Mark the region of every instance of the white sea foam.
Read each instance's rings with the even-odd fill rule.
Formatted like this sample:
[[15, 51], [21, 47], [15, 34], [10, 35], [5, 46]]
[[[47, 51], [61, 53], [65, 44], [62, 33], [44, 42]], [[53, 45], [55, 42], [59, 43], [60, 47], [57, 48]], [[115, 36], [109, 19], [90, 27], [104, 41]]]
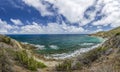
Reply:
[[41, 50], [45, 49], [45, 46], [43, 45], [33, 45], [38, 48], [37, 49], [37, 50]]
[[27, 42], [21, 42], [24, 44], [30, 44]]
[[[102, 44], [101, 42], [101, 44], [98, 44], [89, 48], [81, 48], [73, 52], [66, 53], [58, 54], [52, 54], [48, 56], [45, 56], [45, 58], [50, 59], [57, 59], [55, 60], [60, 59], [64, 59], [74, 57], [86, 52], [87, 52], [95, 48], [96, 48], [104, 43], [107, 39], [104, 39], [104, 41], [102, 38], [99, 40], [103, 40]], [[41, 50], [46, 49], [44, 45], [40, 45], [30, 44], [31, 43], [24, 42], [24, 44], [29, 44], [34, 46], [39, 50]], [[49, 47], [52, 49], [58, 49], [59, 47], [55, 45], [50, 45]], [[83, 45], [94, 45], [94, 43], [82, 43], [84, 44], [80, 44]]]
[[45, 49], [45, 46], [44, 45], [40, 45], [36, 44], [38, 45], [34, 44], [31, 44], [27, 42], [21, 42], [24, 44], [28, 44], [33, 46], [37, 48], [37, 50], [41, 50]]
[[52, 49], [56, 49], [56, 50], [60, 48], [56, 45], [50, 45], [49, 47]]
[[95, 43], [81, 43], [83, 44], [78, 44], [82, 46], [89, 45], [93, 45]]
[[57, 54], [53, 54], [49, 56], [44, 56], [48, 59], [52, 59], [50, 58], [58, 60], [59, 59], [64, 59], [74, 57], [86, 52], [87, 52], [95, 48], [96, 48], [104, 43], [104, 40], [103, 43], [99, 44], [96, 45], [89, 48], [80, 48], [80, 49], [73, 52], [67, 53]]

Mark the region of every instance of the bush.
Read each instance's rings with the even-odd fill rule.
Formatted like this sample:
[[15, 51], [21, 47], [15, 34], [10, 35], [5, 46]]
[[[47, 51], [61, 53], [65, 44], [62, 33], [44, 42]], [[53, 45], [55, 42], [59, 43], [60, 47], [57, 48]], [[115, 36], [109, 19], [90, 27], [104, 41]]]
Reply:
[[9, 37], [5, 37], [5, 43], [10, 44], [11, 40]]
[[43, 68], [47, 66], [43, 64], [44, 63], [38, 62], [36, 60], [35, 61], [33, 57], [28, 57], [27, 52], [25, 50], [23, 51], [16, 52], [16, 57], [21, 64], [22, 64], [27, 68], [31, 70], [37, 70], [37, 68]]
[[5, 43], [10, 44], [11, 40], [9, 37], [3, 36], [0, 35], [0, 42], [4, 42]]
[[7, 53], [4, 49], [0, 48], [0, 72], [14, 72], [12, 68], [13, 65]]
[[120, 35], [120, 32], [119, 32], [115, 34], [115, 36]]
[[86, 53], [85, 53], [79, 57], [78, 57], [76, 62], [70, 60], [66, 60], [62, 63], [56, 66], [56, 70], [59, 71], [66, 71], [79, 70], [83, 68], [81, 67], [88, 66], [93, 62], [98, 59], [101, 55], [105, 54], [105, 53], [108, 48], [102, 47], [99, 48], [97, 48], [90, 51]]
[[98, 59], [101, 55], [105, 54], [105, 53], [108, 48], [102, 47], [98, 48], [97, 48], [90, 51], [82, 55], [82, 56], [83, 57], [78, 60], [84, 64], [84, 65], [88, 65]]
[[72, 63], [73, 62], [69, 60], [65, 60], [64, 62], [56, 66], [56, 70], [59, 71], [70, 71], [71, 69]]

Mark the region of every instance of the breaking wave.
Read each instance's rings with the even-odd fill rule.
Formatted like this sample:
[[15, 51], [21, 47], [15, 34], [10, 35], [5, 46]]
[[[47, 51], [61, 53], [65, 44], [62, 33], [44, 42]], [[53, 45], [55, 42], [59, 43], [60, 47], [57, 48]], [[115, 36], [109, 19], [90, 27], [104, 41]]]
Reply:
[[51, 49], [55, 49], [56, 50], [60, 48], [56, 45], [51, 45], [49, 46]]
[[44, 45], [32, 44], [31, 44], [27, 42], [21, 42], [24, 44], [28, 44], [33, 46], [37, 48], [37, 50], [41, 50], [45, 49], [45, 46]]
[[89, 48], [81, 48], [78, 50], [76, 50], [72, 52], [59, 54], [52, 54], [48, 56], [45, 56], [45, 58], [50, 59], [56, 59], [56, 60], [60, 59], [64, 59], [74, 57], [86, 52], [87, 52], [93, 49], [98, 47], [104, 43], [105, 42], [98, 44], [93, 46]]

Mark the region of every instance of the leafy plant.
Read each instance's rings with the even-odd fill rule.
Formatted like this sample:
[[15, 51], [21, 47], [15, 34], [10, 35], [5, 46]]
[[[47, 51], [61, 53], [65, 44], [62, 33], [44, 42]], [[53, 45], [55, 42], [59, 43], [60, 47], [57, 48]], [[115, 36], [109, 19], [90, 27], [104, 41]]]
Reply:
[[16, 52], [16, 57], [21, 64], [22, 64], [27, 68], [31, 70], [37, 70], [37, 68], [43, 68], [47, 66], [43, 64], [44, 63], [38, 62], [32, 57], [30, 57], [28, 56], [26, 51], [24, 50], [25, 51], [20, 51]]

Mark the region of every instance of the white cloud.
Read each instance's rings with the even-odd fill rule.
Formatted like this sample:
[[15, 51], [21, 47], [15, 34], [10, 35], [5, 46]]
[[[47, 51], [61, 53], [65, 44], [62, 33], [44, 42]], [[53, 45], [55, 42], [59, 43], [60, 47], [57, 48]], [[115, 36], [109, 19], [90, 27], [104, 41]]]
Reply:
[[0, 33], [15, 34], [58, 34], [73, 33], [83, 33], [84, 31], [85, 30], [81, 27], [71, 26], [66, 25], [64, 22], [62, 24], [54, 23], [48, 23], [47, 26], [42, 25], [44, 24], [39, 24], [35, 22], [34, 22], [30, 24], [22, 26], [24, 25], [21, 26], [17, 25], [11, 25], [7, 23], [7, 22], [0, 19]]
[[53, 4], [54, 4], [54, 6], [58, 8], [60, 14], [61, 14], [66, 17], [69, 21], [73, 23], [73, 22], [77, 22], [81, 21], [81, 20], [83, 17], [85, 11], [89, 6], [93, 4], [95, 0], [45, 0], [47, 1]]
[[32, 34], [36, 33], [40, 34], [38, 33], [43, 33], [43, 30], [41, 26], [34, 22], [30, 25], [26, 25], [21, 27], [20, 29], [20, 33], [25, 33], [28, 34], [26, 33], [30, 34], [28, 33]]
[[0, 33], [8, 33], [9, 30], [12, 29], [12, 26], [8, 24], [7, 23], [7, 22], [0, 19]]
[[53, 23], [48, 23], [48, 25], [46, 26], [33, 22], [31, 25], [28, 25], [21, 27], [21, 29], [20, 33], [24, 33], [33, 34], [37, 33], [40, 34], [58, 34], [71, 33], [80, 33], [84, 32], [84, 29], [82, 27], [68, 26], [64, 23], [60, 25], [61, 24]]
[[12, 19], [11, 17], [10, 21], [14, 23], [16, 25], [22, 25], [24, 24], [20, 21], [22, 20], [16, 19]]
[[[81, 21], [80, 26], [86, 25], [87, 24], [91, 21], [95, 19], [96, 13], [98, 11], [101, 9], [103, 4], [105, 4], [105, 6], [104, 6], [100, 15], [106, 15], [105, 17], [98, 21], [93, 23], [93, 25], [101, 25], [106, 26], [110, 24], [111, 27], [115, 27], [120, 26], [120, 4], [119, 0], [98, 0], [96, 4], [92, 4], [96, 1], [94, 0], [86, 0], [88, 1], [84, 0], [45, 0], [53, 4], [59, 9], [59, 13], [63, 15], [71, 22], [75, 22], [79, 23], [79, 21]], [[90, 17], [89, 19], [85, 19], [83, 15], [84, 15], [86, 9], [92, 5], [94, 5], [95, 9], [95, 11], [88, 11], [87, 15], [88, 13]]]
[[[94, 20], [96, 16], [96, 13], [102, 8], [102, 10], [100, 14], [99, 13], [99, 17], [101, 15], [105, 15], [105, 17], [104, 17], [100, 20], [94, 22], [93, 25], [97, 26], [98, 25], [106, 26], [109, 25], [112, 27], [115, 27], [120, 26], [120, 20], [119, 22], [120, 16], [120, 4], [119, 0], [43, 0], [45, 1], [46, 1], [54, 5], [54, 7], [58, 9], [58, 13], [61, 14], [67, 18], [67, 20], [68, 20], [72, 23], [79, 23], [80, 26], [82, 26], [86, 25], [90, 22]], [[23, 0], [24, 3], [32, 7], [33, 7], [39, 11], [42, 15], [42, 16], [49, 15], [53, 14], [53, 13], [47, 10], [48, 5], [47, 4], [43, 4], [42, 1], [42, 0]], [[85, 14], [88, 14], [90, 18], [88, 19], [87, 20], [84, 16], [85, 11], [91, 6], [95, 7], [95, 10], [93, 11], [89, 11]], [[101, 7], [104, 5], [106, 5], [103, 8]]]
[[45, 28], [43, 29], [47, 32], [46, 33], [50, 34], [48, 33], [56, 33], [54, 34], [60, 33], [64, 33], [64, 31], [61, 27], [63, 26], [56, 23], [48, 23], [48, 25], [43, 27]]
[[103, 27], [101, 26], [97, 26], [98, 29]]
[[100, 28], [92, 32], [93, 33], [99, 32], [104, 30]]
[[84, 28], [80, 27], [73, 26], [69, 26], [64, 23], [63, 22], [62, 27], [64, 30], [64, 31], [72, 33], [80, 33], [84, 32]]
[[110, 25], [112, 27], [116, 27], [120, 26], [120, 4], [119, 0], [100, 0], [101, 2], [99, 3], [105, 4], [104, 8], [102, 10], [101, 15], [106, 15], [106, 16], [102, 18], [103, 19], [97, 21], [92, 24], [95, 25], [101, 25], [105, 26]]
[[42, 4], [42, 1], [40, 0], [22, 0], [23, 2], [29, 6], [33, 7], [37, 10], [42, 14], [42, 16], [48, 15], [52, 15], [52, 13], [47, 10], [47, 5]]
[[[81, 27], [85, 25], [86, 25], [90, 22], [94, 20], [96, 16], [96, 12], [100, 10], [100, 9], [102, 10], [99, 16], [104, 15], [105, 15], [101, 20], [95, 21], [92, 24], [93, 28], [95, 26], [99, 29], [95, 31], [100, 31], [104, 30], [101, 27], [110, 25], [112, 27], [116, 27], [120, 26], [120, 0], [98, 0], [95, 5], [95, 1], [97, 0], [44, 0], [54, 5], [54, 7], [58, 9], [58, 13], [63, 15], [65, 17], [72, 23], [79, 23], [79, 27], [71, 25], [68, 25], [63, 22], [62, 24], [54, 23], [48, 23], [47, 26], [42, 25], [44, 24], [39, 24], [34, 22], [28, 25], [21, 26], [23, 25], [23, 24], [21, 20], [17, 19], [9, 19], [15, 24], [13, 25], [7, 24], [7, 22], [0, 19], [0, 33], [7, 33], [12, 31], [14, 33], [46, 33], [46, 34], [53, 33], [80, 33], [87, 32], [87, 30], [83, 30], [85, 29]], [[49, 15], [53, 15], [53, 13], [47, 10], [48, 6], [47, 4], [43, 4], [42, 1], [43, 0], [22, 0], [23, 2], [29, 6], [34, 8], [39, 11], [42, 15], [43, 16]], [[88, 19], [87, 20], [84, 16], [84, 14], [87, 8], [91, 6], [91, 5], [95, 7], [95, 10], [93, 11], [89, 11], [85, 13], [91, 17]], [[103, 7], [102, 9], [102, 5], [106, 5]], [[90, 27], [89, 24], [88, 27]], [[20, 27], [18, 26], [21, 25]]]

